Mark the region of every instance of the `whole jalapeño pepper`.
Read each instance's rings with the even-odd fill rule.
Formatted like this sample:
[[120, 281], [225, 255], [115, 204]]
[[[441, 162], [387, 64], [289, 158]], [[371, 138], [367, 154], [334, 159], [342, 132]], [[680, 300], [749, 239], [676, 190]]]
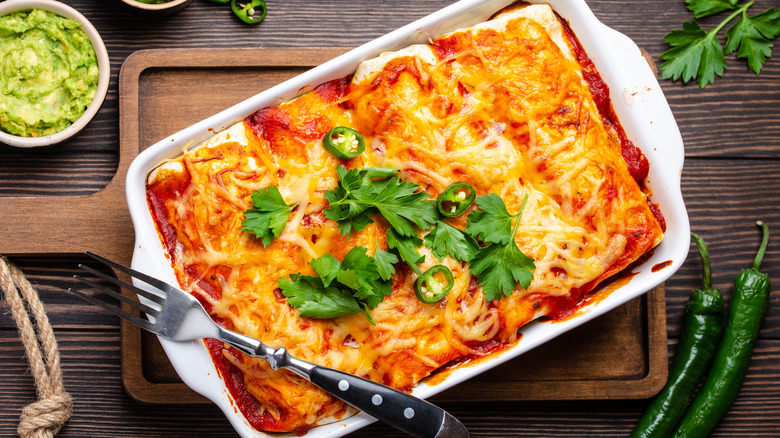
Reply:
[[767, 247], [769, 234], [768, 228], [764, 222], [758, 220], [757, 225], [762, 228], [763, 236], [762, 243], [751, 267], [740, 272], [734, 283], [734, 291], [728, 320], [721, 343], [716, 353], [708, 376], [680, 423], [673, 436], [678, 438], [706, 437], [728, 410], [735, 399], [746, 375], [755, 343], [768, 306], [771, 286], [768, 275], [758, 272]]
[[692, 292], [686, 307], [686, 316], [675, 359], [670, 370], [667, 384], [649, 406], [632, 433], [632, 438], [665, 437], [670, 435], [684, 414], [686, 408], [693, 396], [695, 390], [710, 364], [721, 337], [724, 303], [721, 293], [712, 286], [710, 260], [706, 245], [702, 238], [692, 233], [702, 261], [702, 287]]
[[231, 9], [238, 18], [245, 23], [250, 24], [256, 24], [262, 22], [267, 13], [267, 8], [264, 0], [249, 0], [245, 3], [238, 3], [237, 0], [231, 0]]

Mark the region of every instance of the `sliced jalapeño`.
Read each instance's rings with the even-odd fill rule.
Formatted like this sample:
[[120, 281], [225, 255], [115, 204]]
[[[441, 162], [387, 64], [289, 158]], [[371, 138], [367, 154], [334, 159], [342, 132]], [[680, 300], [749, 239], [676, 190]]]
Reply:
[[267, 13], [267, 8], [264, 0], [241, 0], [241, 2], [237, 2], [237, 0], [231, 0], [231, 8], [234, 14], [243, 22], [249, 24], [256, 24], [262, 22]]
[[421, 302], [429, 304], [435, 303], [442, 300], [452, 288], [454, 284], [454, 280], [451, 270], [447, 267], [443, 265], [436, 265], [424, 272], [416, 281], [414, 287], [416, 295]]
[[342, 160], [350, 159], [356, 157], [364, 152], [365, 148], [365, 142], [362, 136], [356, 130], [346, 127], [340, 126], [334, 128], [327, 133], [323, 140], [323, 146], [325, 150], [335, 157]]
[[437, 198], [437, 205], [441, 214], [446, 217], [457, 217], [466, 211], [472, 204], [476, 198], [476, 191], [470, 184], [460, 181], [449, 185], [441, 195]]

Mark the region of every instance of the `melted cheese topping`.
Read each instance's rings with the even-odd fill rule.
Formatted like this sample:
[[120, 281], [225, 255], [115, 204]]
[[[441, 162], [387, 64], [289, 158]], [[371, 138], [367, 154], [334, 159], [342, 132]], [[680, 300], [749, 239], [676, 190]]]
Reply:
[[[430, 46], [416, 46], [363, 63], [352, 80], [331, 83], [276, 108], [265, 108], [149, 175], [149, 200], [181, 285], [204, 300], [212, 315], [226, 326], [276, 347], [284, 346], [296, 357], [405, 389], [454, 359], [482, 354], [517, 341], [518, 328], [569, 299], [572, 306], [585, 293], [659, 243], [663, 232], [648, 208], [647, 197], [631, 177], [614, 132], [606, 129], [559, 22], [547, 5], [514, 9], [493, 21], [440, 37]], [[434, 197], [455, 181], [472, 183], [479, 195], [499, 193], [511, 213], [517, 212], [525, 195], [529, 198], [514, 242], [537, 263], [531, 286], [489, 303], [466, 265], [446, 257], [442, 262], [452, 270], [456, 284], [444, 300], [434, 305], [421, 303], [412, 291], [416, 275], [402, 264], [396, 266], [392, 293], [372, 313], [376, 326], [360, 314], [329, 320], [302, 318], [277, 288], [276, 280], [294, 273], [314, 274], [310, 261], [329, 252], [340, 260], [355, 245], [366, 246], [372, 255], [376, 241], [385, 250], [385, 222], [379, 221], [352, 235], [341, 236], [336, 223], [324, 218], [325, 192], [337, 184], [335, 168], [340, 162], [322, 149], [322, 137], [334, 126], [351, 126], [364, 135], [368, 149], [361, 156], [343, 163], [348, 167], [387, 166], [401, 168], [401, 176], [420, 185]], [[245, 388], [258, 400], [270, 420], [263, 424], [269, 430], [301, 430], [344, 408], [342, 403], [290, 372], [271, 370], [267, 363], [226, 348], [223, 356], [243, 372]], [[240, 230], [244, 211], [250, 207], [252, 191], [276, 185], [287, 204], [297, 203], [282, 234], [265, 249], [258, 239]], [[426, 257], [422, 270], [439, 263], [426, 248], [419, 249]], [[449, 222], [463, 229], [467, 214]]]

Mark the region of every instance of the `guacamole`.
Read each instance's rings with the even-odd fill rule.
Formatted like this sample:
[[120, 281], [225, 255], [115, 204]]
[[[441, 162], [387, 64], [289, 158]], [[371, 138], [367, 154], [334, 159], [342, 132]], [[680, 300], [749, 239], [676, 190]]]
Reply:
[[25, 137], [34, 137], [52, 135], [65, 129], [82, 115], [95, 96], [98, 80], [98, 68], [95, 52], [87, 36], [78, 22], [47, 11], [37, 10], [18, 12], [0, 17], [0, 129], [10, 134]]

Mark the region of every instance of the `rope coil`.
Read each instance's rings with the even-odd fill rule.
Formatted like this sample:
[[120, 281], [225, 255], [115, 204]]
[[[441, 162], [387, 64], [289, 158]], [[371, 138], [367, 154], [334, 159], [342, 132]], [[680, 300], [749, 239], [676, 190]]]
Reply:
[[0, 255], [0, 288], [3, 292], [19, 331], [35, 383], [39, 400], [23, 408], [17, 432], [21, 438], [51, 438], [62, 428], [72, 414], [72, 403], [71, 398], [64, 388], [57, 343], [43, 305], [37, 293], [21, 271], [6, 258]]

